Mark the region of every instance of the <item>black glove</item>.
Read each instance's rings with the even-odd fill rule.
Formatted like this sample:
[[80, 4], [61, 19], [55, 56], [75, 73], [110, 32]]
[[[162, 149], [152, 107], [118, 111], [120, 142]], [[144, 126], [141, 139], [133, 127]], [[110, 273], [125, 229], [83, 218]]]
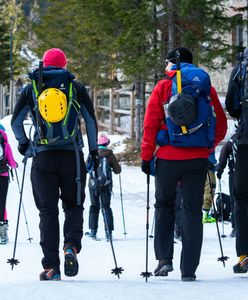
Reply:
[[94, 171], [96, 171], [98, 167], [100, 162], [99, 159], [98, 151], [96, 150], [91, 150], [86, 162], [87, 167], [87, 171], [91, 171], [92, 169], [93, 167]]
[[30, 143], [28, 141], [24, 144], [18, 144], [18, 150], [21, 155], [26, 156], [28, 149], [29, 151]]
[[217, 171], [216, 175], [219, 180], [221, 179], [222, 173], [222, 172], [217, 170]]
[[142, 162], [141, 166], [142, 172], [143, 172], [148, 175], [150, 175], [151, 172], [150, 167], [150, 161], [142, 160]]

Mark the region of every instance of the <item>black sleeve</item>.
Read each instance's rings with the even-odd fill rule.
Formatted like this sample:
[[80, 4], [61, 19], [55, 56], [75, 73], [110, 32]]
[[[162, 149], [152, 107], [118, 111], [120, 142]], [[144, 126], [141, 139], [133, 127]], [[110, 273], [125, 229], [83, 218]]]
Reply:
[[89, 147], [89, 151], [96, 150], [97, 150], [97, 131], [97, 122], [95, 117], [93, 105], [91, 100], [85, 87], [80, 83], [76, 81], [74, 81], [74, 86], [76, 90], [77, 96], [77, 100], [79, 103], [81, 107], [81, 113], [85, 122], [88, 141]]
[[[239, 65], [238, 65], [236, 66], [235, 66], [231, 73], [228, 86], [225, 103], [226, 107], [227, 110], [230, 115], [231, 116], [238, 119], [240, 115], [240, 106], [239, 104], [241, 100], [240, 87], [239, 83], [238, 82], [238, 71]], [[235, 79], [236, 76], [236, 81]]]
[[217, 169], [217, 172], [220, 172], [222, 174], [226, 166], [228, 158], [232, 150], [232, 143], [229, 141], [223, 145], [223, 146], [221, 150], [219, 158], [219, 162], [216, 169]]

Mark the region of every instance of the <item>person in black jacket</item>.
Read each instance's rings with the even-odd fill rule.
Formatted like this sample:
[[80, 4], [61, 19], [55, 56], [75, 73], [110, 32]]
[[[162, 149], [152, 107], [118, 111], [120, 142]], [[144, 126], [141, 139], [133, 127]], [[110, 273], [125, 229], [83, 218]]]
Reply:
[[[82, 148], [82, 138], [79, 125], [75, 116], [71, 134], [65, 139], [60, 139], [63, 133], [59, 133], [57, 138], [46, 143], [41, 141], [40, 134], [45, 132], [45, 124], [52, 124], [48, 122], [42, 122], [43, 131], [36, 124], [41, 120], [37, 111], [37, 104], [34, 97], [36, 90], [35, 86], [39, 69], [29, 74], [32, 80], [32, 84], [27, 85], [23, 90], [13, 112], [11, 123], [13, 131], [18, 142], [18, 149], [20, 153], [26, 157], [33, 156], [31, 172], [31, 178], [34, 200], [39, 211], [40, 221], [40, 243], [43, 253], [42, 263], [44, 270], [40, 275], [40, 280], [60, 280], [59, 235], [59, 216], [58, 202], [60, 197], [62, 203], [65, 217], [63, 230], [64, 236], [64, 252], [65, 258], [64, 271], [66, 276], [75, 276], [78, 272], [77, 254], [81, 249], [81, 241], [83, 233], [83, 205], [85, 198], [86, 170]], [[73, 105], [78, 107], [86, 125], [89, 148], [90, 153], [89, 157], [97, 168], [98, 162], [97, 137], [97, 124], [92, 103], [85, 87], [80, 83], [74, 80], [74, 75], [66, 70], [67, 59], [63, 51], [57, 48], [53, 48], [46, 51], [43, 56], [43, 88], [49, 82], [53, 88], [52, 83], [59, 83], [61, 79], [70, 81], [70, 94], [73, 89]], [[33, 141], [26, 136], [23, 121], [30, 112], [35, 129]], [[56, 89], [49, 89], [63, 95], [62, 91], [65, 86], [63, 81]], [[71, 115], [67, 114], [68, 128], [69, 128], [71, 120], [69, 120]], [[72, 137], [75, 131], [75, 138]], [[63, 126], [63, 130], [67, 129]]]
[[233, 268], [234, 273], [244, 273], [248, 271], [248, 236], [247, 232], [248, 224], [248, 183], [247, 179], [248, 161], [248, 145], [242, 142], [244, 130], [243, 113], [247, 112], [246, 106], [243, 106], [243, 100], [247, 100], [247, 94], [244, 89], [245, 78], [247, 75], [243, 78], [245, 67], [248, 57], [248, 48], [246, 48], [243, 54], [244, 62], [241, 64], [234, 67], [230, 76], [225, 102], [228, 113], [239, 121], [237, 141], [237, 152], [234, 175], [234, 182], [233, 191], [235, 203], [234, 211], [235, 215], [236, 235], [236, 250], [239, 261]]
[[[96, 183], [93, 172], [90, 173], [89, 186], [89, 190], [91, 203], [89, 211], [89, 221], [90, 235], [93, 239], [97, 239], [96, 235], [97, 235], [99, 215], [100, 209], [101, 208], [103, 215], [105, 227], [105, 233], [107, 242], [112, 238], [112, 232], [114, 229], [113, 213], [111, 207], [112, 179], [112, 171], [116, 174], [121, 174], [121, 167], [118, 162], [116, 157], [111, 149], [108, 149], [108, 145], [110, 144], [110, 140], [105, 134], [101, 134], [98, 139], [98, 149], [100, 161], [100, 165], [98, 169], [98, 185]], [[99, 168], [101, 168], [101, 174], [105, 173], [106, 178], [102, 184], [99, 180], [100, 176], [101, 176]], [[106, 159], [104, 163], [104, 158]]]
[[237, 151], [237, 133], [234, 133], [228, 141], [224, 143], [221, 150], [218, 164], [216, 168], [216, 175], [219, 180], [221, 180], [222, 175], [227, 164], [228, 162], [228, 166], [229, 172], [228, 170], [229, 180], [229, 190], [231, 202], [231, 215], [232, 231], [230, 234], [231, 237], [235, 237], [236, 233], [235, 225], [234, 210], [234, 199], [233, 190], [234, 176], [235, 166]]

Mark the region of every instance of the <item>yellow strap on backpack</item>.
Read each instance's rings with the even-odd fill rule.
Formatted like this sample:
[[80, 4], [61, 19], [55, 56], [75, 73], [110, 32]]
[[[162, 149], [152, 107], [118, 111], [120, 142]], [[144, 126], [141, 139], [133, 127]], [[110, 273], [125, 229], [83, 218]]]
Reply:
[[[182, 82], [181, 77], [180, 60], [180, 53], [177, 49], [176, 54], [176, 63], [177, 71], [176, 69], [177, 85], [177, 90], [178, 94], [181, 94], [182, 92]], [[188, 133], [187, 132], [186, 126], [181, 126], [182, 133], [184, 134]]]

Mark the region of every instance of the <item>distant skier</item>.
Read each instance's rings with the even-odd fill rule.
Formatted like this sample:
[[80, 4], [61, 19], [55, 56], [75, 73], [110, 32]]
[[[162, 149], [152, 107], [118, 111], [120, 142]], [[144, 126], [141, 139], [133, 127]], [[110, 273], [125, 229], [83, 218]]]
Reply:
[[228, 141], [224, 143], [221, 150], [217, 167], [217, 171], [216, 175], [219, 180], [221, 179], [222, 175], [227, 164], [228, 163], [229, 188], [231, 208], [231, 216], [232, 230], [230, 234], [231, 238], [236, 236], [236, 230], [234, 212], [234, 195], [233, 191], [234, 183], [234, 178], [235, 166], [237, 151], [237, 133], [234, 133]]
[[89, 211], [89, 221], [90, 235], [93, 239], [97, 239], [98, 222], [100, 209], [102, 209], [102, 213], [105, 214], [105, 220], [107, 223], [106, 225], [104, 221], [105, 227], [105, 232], [106, 240], [112, 239], [112, 232], [114, 229], [113, 213], [111, 208], [112, 178], [112, 171], [116, 174], [121, 173], [121, 167], [116, 158], [112, 150], [108, 149], [108, 145], [110, 144], [110, 140], [105, 134], [101, 134], [98, 139], [98, 150], [100, 161], [100, 163], [97, 171], [98, 181], [97, 185], [94, 177], [95, 175], [94, 171], [90, 173], [89, 184], [89, 191], [90, 195], [91, 203]]
[[0, 123], [0, 244], [6, 244], [8, 241], [8, 224], [6, 207], [6, 203], [9, 184], [9, 167], [14, 169], [17, 168], [17, 164], [14, 159], [12, 151], [9, 143], [8, 142], [8, 138], [4, 128]]

